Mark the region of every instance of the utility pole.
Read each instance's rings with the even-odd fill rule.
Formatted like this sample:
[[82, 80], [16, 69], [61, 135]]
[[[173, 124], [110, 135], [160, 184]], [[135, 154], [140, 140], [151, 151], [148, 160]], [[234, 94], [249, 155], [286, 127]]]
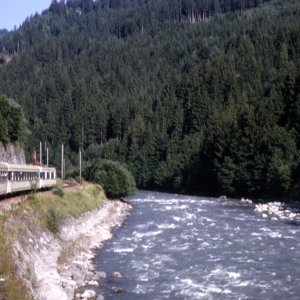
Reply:
[[80, 184], [81, 186], [82, 178], [82, 156], [81, 149], [79, 149], [79, 178]]
[[63, 165], [64, 169], [63, 174], [63, 178], [65, 181], [65, 159], [64, 157]]
[[36, 165], [37, 163], [37, 155], [36, 148], [34, 148], [33, 157], [33, 164]]
[[42, 167], [42, 142], [40, 142], [40, 164]]
[[61, 154], [61, 178], [63, 181], [64, 177], [64, 146], [62, 143]]
[[46, 150], [47, 156], [47, 168], [49, 165], [49, 149], [47, 146]]

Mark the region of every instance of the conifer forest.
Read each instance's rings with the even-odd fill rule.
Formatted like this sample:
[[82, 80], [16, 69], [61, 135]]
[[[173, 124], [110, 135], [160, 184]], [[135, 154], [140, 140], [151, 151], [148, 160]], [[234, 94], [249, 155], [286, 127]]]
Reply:
[[[139, 188], [194, 193], [237, 196], [270, 197], [287, 195], [300, 181], [300, 0], [77, 0], [53, 1], [47, 10], [27, 18], [21, 26], [12, 31], [0, 30], [0, 140], [10, 142], [22, 135], [28, 154], [28, 161], [34, 148], [43, 140], [50, 146], [50, 160], [59, 169], [61, 144], [65, 144], [66, 166], [70, 174], [76, 177], [79, 147], [82, 151], [85, 162], [100, 158], [118, 161], [127, 165], [133, 174]], [[19, 131], [10, 132], [1, 124], [8, 107], [13, 107], [12, 123]], [[19, 129], [24, 127], [24, 116], [29, 132]]]

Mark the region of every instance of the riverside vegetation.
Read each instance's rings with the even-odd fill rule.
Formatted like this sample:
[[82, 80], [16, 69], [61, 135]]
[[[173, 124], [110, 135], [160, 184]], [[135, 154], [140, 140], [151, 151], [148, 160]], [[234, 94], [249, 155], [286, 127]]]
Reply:
[[[38, 224], [47, 231], [48, 230], [56, 234], [61, 223], [69, 217], [77, 218], [85, 212], [94, 210], [102, 206], [105, 199], [105, 195], [102, 189], [99, 185], [85, 183], [82, 187], [66, 191], [62, 194], [61, 190], [58, 186], [53, 194], [49, 195], [37, 195], [33, 193], [28, 196], [28, 201], [22, 202], [14, 206], [11, 211], [3, 213], [0, 217], [0, 278], [5, 280], [0, 283], [0, 296], [3, 295], [4, 299], [11, 300], [21, 299], [28, 300], [32, 299], [18, 273], [17, 273], [14, 259], [12, 255], [12, 243], [16, 241], [22, 241], [22, 243], [29, 243], [26, 233], [27, 228], [19, 225], [18, 221], [26, 224], [28, 216], [34, 220], [27, 223], [31, 228], [34, 224]], [[24, 276], [29, 280], [34, 280], [31, 276], [31, 271], [29, 268]], [[13, 219], [13, 222], [8, 221]]]
[[134, 177], [125, 165], [121, 165], [120, 163], [108, 160], [101, 160], [93, 160], [89, 162], [84, 171], [84, 177], [88, 180], [94, 182], [101, 185], [104, 190], [106, 195], [110, 198], [118, 198], [131, 195], [136, 191], [136, 185]]
[[139, 1], [111, 0], [69, 0], [65, 1], [53, 1], [48, 9], [27, 19], [20, 28], [11, 32], [3, 31], [0, 40], [0, 91], [15, 99], [23, 107], [32, 135], [26, 144], [30, 150], [41, 141], [48, 141], [52, 161], [59, 165], [59, 147], [63, 141], [67, 154], [66, 163], [67, 171], [76, 165], [78, 148], [82, 147], [84, 159], [105, 158], [128, 164], [140, 188], [170, 189], [189, 192], [260, 196], [280, 196], [288, 193], [300, 178], [300, 58], [300, 2], [296, 0], [279, 1], [245, 0], [143, 0]]

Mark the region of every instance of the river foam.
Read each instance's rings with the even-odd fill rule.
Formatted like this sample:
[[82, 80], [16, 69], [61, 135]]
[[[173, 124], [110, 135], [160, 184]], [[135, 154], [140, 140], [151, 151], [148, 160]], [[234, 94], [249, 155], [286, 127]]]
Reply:
[[[248, 201], [241, 202], [222, 199], [215, 199], [154, 193], [142, 192], [129, 200], [134, 207], [126, 226], [117, 231], [116, 236], [97, 254], [95, 262], [108, 273], [118, 270], [124, 275], [117, 284], [119, 288], [127, 292], [121, 295], [123, 300], [184, 299], [192, 300], [205, 299], [277, 299], [298, 300], [300, 293], [300, 253], [295, 250], [300, 248], [300, 227], [288, 224], [282, 220], [276, 221], [263, 217], [254, 210], [254, 205]], [[97, 291], [110, 299], [120, 299], [112, 292], [116, 284], [108, 281], [103, 287], [99, 287]]]

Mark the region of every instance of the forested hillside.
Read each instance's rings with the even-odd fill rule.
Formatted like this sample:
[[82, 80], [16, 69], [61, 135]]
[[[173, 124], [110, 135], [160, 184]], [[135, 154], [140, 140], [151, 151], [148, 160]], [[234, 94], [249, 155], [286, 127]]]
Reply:
[[28, 133], [27, 130], [27, 125], [23, 113], [22, 109], [13, 99], [9, 99], [5, 96], [0, 94], [0, 142], [5, 144], [19, 142], [23, 141]]
[[28, 142], [29, 150], [40, 141], [47, 141], [52, 149], [52, 160], [59, 166], [59, 146], [65, 143], [68, 169], [76, 164], [78, 148], [83, 148], [85, 160], [102, 157], [127, 163], [135, 176], [139, 187], [170, 189], [206, 193], [224, 193], [234, 195], [268, 196], [285, 194], [300, 178], [300, 2], [296, 0], [279, 1], [243, 0], [70, 0], [65, 1], [53, 1], [49, 9], [26, 20], [18, 30], [6, 34], [0, 38], [0, 91], [17, 100], [25, 111], [32, 134]]

